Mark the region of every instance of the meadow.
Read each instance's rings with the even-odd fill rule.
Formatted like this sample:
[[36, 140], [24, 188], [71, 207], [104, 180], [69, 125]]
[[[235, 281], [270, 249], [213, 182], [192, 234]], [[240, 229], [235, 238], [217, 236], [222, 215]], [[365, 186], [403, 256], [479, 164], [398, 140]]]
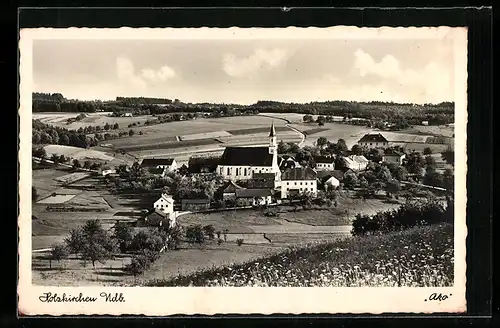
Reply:
[[249, 261], [243, 264], [230, 265], [202, 270], [189, 275], [180, 275], [171, 279], [154, 279], [145, 282], [141, 285], [158, 287], [177, 286], [242, 287], [372, 287], [445, 287], [453, 285], [453, 270], [454, 266], [453, 249], [453, 224], [441, 224], [438, 225], [418, 227], [399, 232], [390, 233], [383, 235], [351, 238], [330, 242], [322, 242], [306, 246], [292, 247], [280, 253]]

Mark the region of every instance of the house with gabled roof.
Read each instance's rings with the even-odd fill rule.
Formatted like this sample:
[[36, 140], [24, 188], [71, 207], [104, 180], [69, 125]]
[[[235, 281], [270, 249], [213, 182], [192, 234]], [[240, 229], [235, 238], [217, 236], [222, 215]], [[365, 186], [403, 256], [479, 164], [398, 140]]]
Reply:
[[405, 153], [392, 149], [387, 149], [382, 157], [382, 161], [385, 163], [391, 163], [399, 165], [402, 165], [406, 155]]
[[260, 205], [268, 205], [272, 203], [272, 194], [273, 196], [272, 190], [268, 189], [237, 189], [235, 192], [236, 199], [243, 202], [253, 206]]
[[149, 170], [154, 169], [162, 169], [166, 171], [167, 172], [171, 172], [177, 169], [177, 164], [174, 158], [144, 158], [141, 162], [141, 167], [143, 167]]
[[284, 171], [281, 176], [281, 198], [287, 198], [291, 195], [298, 195], [307, 193], [315, 196], [317, 193], [317, 172], [310, 168], [292, 168]]
[[375, 148], [385, 148], [389, 146], [389, 142], [382, 134], [378, 133], [376, 134], [365, 134], [357, 143], [358, 145], [362, 147], [366, 147], [370, 149]]
[[348, 169], [355, 171], [365, 171], [369, 163], [369, 160], [365, 157], [361, 155], [349, 155], [351, 156], [343, 157], [343, 159], [345, 168]]
[[223, 154], [220, 159], [217, 169], [217, 173], [218, 173], [228, 180], [246, 180], [251, 179], [254, 173], [274, 173], [279, 181], [280, 171], [278, 164], [277, 150], [276, 133], [273, 123], [271, 126], [269, 137], [269, 146], [265, 147], [226, 147]]
[[334, 170], [335, 166], [335, 158], [331, 156], [316, 156], [312, 159], [314, 159], [315, 165], [315, 170], [318, 171], [327, 171]]

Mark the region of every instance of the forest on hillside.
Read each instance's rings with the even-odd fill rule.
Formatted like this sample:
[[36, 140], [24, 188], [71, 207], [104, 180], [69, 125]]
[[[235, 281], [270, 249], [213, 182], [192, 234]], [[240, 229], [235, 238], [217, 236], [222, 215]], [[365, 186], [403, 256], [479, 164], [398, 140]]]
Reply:
[[210, 113], [212, 117], [255, 114], [260, 112], [283, 113], [297, 113], [315, 115], [342, 116], [356, 117], [371, 120], [385, 120], [395, 122], [403, 120], [411, 124], [419, 124], [426, 119], [431, 125], [446, 124], [454, 122], [454, 102], [442, 102], [438, 104], [425, 104], [421, 105], [406, 103], [381, 102], [377, 101], [368, 102], [332, 101], [301, 103], [287, 103], [272, 101], [259, 101], [254, 104], [246, 105], [199, 103], [200, 104], [185, 103], [177, 99], [138, 97], [117, 97], [115, 101], [84, 101], [67, 99], [60, 93], [49, 94], [45, 93], [33, 93], [33, 112], [93, 112], [102, 111], [119, 113], [124, 112], [131, 112], [135, 115], [153, 115], [184, 112], [189, 113], [201, 112]]

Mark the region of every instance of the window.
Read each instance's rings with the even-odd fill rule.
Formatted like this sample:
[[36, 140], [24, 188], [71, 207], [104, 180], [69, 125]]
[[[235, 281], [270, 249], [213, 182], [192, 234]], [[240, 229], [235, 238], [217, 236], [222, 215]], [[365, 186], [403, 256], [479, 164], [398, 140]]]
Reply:
[[286, 185], [289, 185], [289, 182], [286, 182]]
[[372, 143], [369, 144], [372, 145]]
[[297, 182], [294, 182], [294, 185], [297, 185]]
[[244, 174], [246, 177], [247, 173], [247, 168], [244, 168]]
[[227, 175], [230, 175], [231, 174], [230, 169], [228, 166], [227, 171]]
[[220, 173], [222, 176], [223, 172], [223, 167], [221, 167], [220, 169]]
[[302, 185], [302, 182], [300, 182], [300, 185]]

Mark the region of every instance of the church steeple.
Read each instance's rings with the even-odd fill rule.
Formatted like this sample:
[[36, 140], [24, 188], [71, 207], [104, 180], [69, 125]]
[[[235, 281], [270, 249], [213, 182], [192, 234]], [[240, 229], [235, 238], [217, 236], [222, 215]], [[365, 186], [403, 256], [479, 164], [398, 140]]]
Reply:
[[273, 121], [271, 127], [269, 137], [276, 137], [275, 126], [274, 128], [274, 123]]
[[269, 145], [270, 153], [275, 153], [277, 146], [277, 138], [275, 129], [274, 124], [274, 122], [273, 122], [270, 129], [269, 138]]

